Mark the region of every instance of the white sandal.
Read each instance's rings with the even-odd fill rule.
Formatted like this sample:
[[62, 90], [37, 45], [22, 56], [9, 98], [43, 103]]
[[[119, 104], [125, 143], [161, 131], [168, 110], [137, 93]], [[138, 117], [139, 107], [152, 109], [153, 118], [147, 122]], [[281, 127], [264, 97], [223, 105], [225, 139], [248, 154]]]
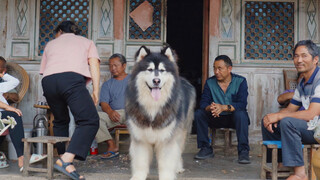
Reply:
[[47, 155], [33, 154], [32, 155], [29, 162], [31, 164], [38, 162], [48, 157], [47, 156]]
[[[33, 154], [32, 154], [30, 159], [29, 164], [32, 164], [40, 161], [48, 157], [46, 156], [48, 155]], [[20, 169], [20, 172], [24, 171], [23, 170], [23, 165]]]

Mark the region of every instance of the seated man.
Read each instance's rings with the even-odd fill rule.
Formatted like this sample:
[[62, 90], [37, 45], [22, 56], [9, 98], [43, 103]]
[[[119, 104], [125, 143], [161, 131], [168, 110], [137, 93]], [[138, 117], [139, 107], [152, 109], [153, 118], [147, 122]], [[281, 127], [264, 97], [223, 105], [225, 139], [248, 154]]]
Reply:
[[[317, 45], [310, 40], [304, 40], [298, 42], [294, 48], [294, 64], [298, 72], [302, 74], [303, 78], [298, 84], [294, 93], [294, 95], [288, 106], [276, 113], [267, 114], [263, 119], [261, 124], [263, 140], [281, 140], [282, 144], [282, 157], [278, 157], [278, 159], [282, 159], [283, 166], [294, 167], [294, 175], [289, 176], [288, 180], [308, 180], [305, 171], [303, 156], [302, 143], [309, 144], [316, 144], [317, 142], [313, 136], [314, 132], [311, 130], [307, 130], [307, 122], [315, 117], [320, 115], [320, 74], [319, 67], [316, 66], [319, 59], [319, 53]], [[306, 110], [297, 111], [303, 106]]]
[[215, 128], [235, 128], [238, 142], [238, 162], [242, 164], [246, 164], [250, 163], [249, 154], [250, 147], [248, 141], [248, 126], [250, 122], [246, 108], [247, 104], [248, 90], [247, 82], [245, 78], [239, 75], [231, 73], [232, 67], [232, 62], [228, 56], [223, 55], [216, 57], [214, 63], [214, 76], [211, 77], [206, 81], [200, 103], [200, 108], [195, 113], [195, 119], [197, 130], [197, 139], [198, 147], [200, 150], [194, 159], [204, 159], [215, 156], [213, 150], [209, 143], [208, 132], [208, 127]]
[[114, 157], [118, 155], [118, 148], [115, 144], [108, 130], [108, 129], [124, 123], [125, 119], [125, 110], [124, 112], [125, 104], [125, 91], [128, 83], [129, 75], [125, 72], [126, 66], [126, 59], [123, 55], [119, 54], [113, 54], [109, 59], [109, 67], [112, 77], [112, 78], [104, 83], [101, 88], [100, 97], [100, 105], [103, 111], [104, 112], [99, 112], [100, 120], [100, 126], [96, 136], [96, 139], [98, 143], [106, 141], [108, 145], [108, 150], [100, 157], [105, 158], [110, 158]]

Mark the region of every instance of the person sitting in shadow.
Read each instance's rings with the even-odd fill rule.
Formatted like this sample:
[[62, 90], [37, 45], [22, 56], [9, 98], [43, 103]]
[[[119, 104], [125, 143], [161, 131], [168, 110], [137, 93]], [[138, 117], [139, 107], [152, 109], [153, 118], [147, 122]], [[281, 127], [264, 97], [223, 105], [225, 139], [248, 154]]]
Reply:
[[[8, 116], [13, 117], [17, 123], [12, 129], [10, 128], [8, 129], [11, 140], [16, 152], [18, 159], [18, 165], [21, 172], [23, 169], [24, 149], [24, 145], [22, 141], [24, 137], [24, 131], [22, 117], [22, 111], [8, 104], [14, 103], [19, 101], [19, 97], [14, 88], [19, 85], [19, 80], [12, 76], [7, 73], [6, 62], [4, 58], [0, 56], [0, 110], [2, 119]], [[31, 154], [30, 163], [34, 163], [46, 158], [46, 155]], [[2, 144], [8, 132], [4, 132], [0, 137], [0, 144]]]
[[[288, 106], [290, 102], [293, 97], [295, 89], [288, 89], [283, 92], [283, 93], [278, 96], [277, 100], [279, 104], [282, 107], [280, 108], [284, 108]], [[302, 73], [298, 73], [297, 80], [297, 84], [299, 83], [302, 78], [303, 78]], [[302, 105], [299, 110], [304, 110], [304, 108]]]

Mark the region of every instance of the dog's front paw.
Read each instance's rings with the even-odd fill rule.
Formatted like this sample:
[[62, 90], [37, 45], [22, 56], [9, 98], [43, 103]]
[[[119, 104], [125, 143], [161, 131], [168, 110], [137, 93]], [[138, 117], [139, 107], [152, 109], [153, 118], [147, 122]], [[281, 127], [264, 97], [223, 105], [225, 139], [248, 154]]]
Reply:
[[129, 179], [131, 180], [143, 180], [141, 178], [133, 177], [131, 178]]
[[145, 180], [147, 178], [143, 178], [138, 176], [133, 176], [133, 178], [132, 176], [130, 180]]
[[176, 172], [180, 174], [184, 172], [186, 170], [183, 168], [178, 168]]

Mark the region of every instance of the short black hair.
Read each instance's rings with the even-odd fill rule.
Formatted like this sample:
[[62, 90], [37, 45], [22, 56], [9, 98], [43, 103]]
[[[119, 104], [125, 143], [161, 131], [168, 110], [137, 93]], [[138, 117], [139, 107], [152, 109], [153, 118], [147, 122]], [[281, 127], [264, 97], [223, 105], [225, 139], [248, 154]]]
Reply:
[[300, 46], [305, 46], [310, 54], [310, 56], [311, 54], [313, 58], [317, 56], [319, 56], [319, 49], [317, 45], [311, 40], [302, 40], [298, 42], [295, 46], [293, 50], [293, 54], [295, 54], [296, 49]]
[[56, 33], [60, 31], [60, 30], [65, 33], [75, 33], [73, 34], [78, 35], [82, 32], [81, 31], [76, 24], [72, 21], [64, 21], [62, 22], [58, 25], [54, 31], [56, 32]]
[[127, 63], [126, 59], [122, 54], [116, 53], [112, 55], [109, 59], [109, 60], [115, 58], [119, 58], [119, 59], [121, 63], [122, 64], [126, 64]]
[[232, 62], [230, 58], [226, 55], [220, 55], [216, 57], [215, 60], [216, 61], [223, 60], [228, 67], [231, 66], [232, 66]]

